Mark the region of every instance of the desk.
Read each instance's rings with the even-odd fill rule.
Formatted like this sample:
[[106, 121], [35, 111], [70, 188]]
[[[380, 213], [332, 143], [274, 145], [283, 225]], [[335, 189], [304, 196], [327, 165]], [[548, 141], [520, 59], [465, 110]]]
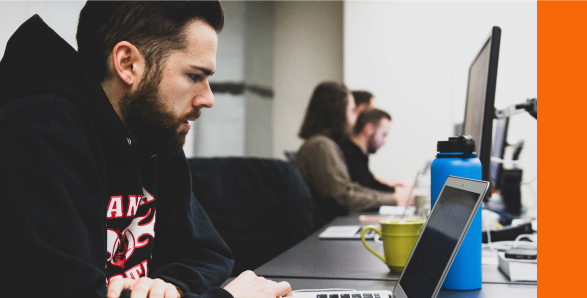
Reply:
[[[331, 288], [335, 287], [350, 288], [361, 290], [386, 289], [392, 289], [399, 277], [400, 273], [392, 273], [383, 262], [366, 250], [361, 241], [353, 240], [318, 240], [318, 236], [325, 228], [314, 233], [298, 244], [262, 266], [253, 271], [257, 274], [278, 281], [284, 280], [290, 282], [294, 290], [299, 289]], [[537, 297], [537, 282], [512, 282], [494, 265], [482, 265], [483, 289], [476, 291], [456, 291], [442, 290], [438, 297], [503, 297]], [[371, 224], [367, 222], [359, 222], [358, 215], [336, 218], [330, 225], [342, 225]], [[373, 244], [373, 248], [382, 252], [382, 245]]]
[[[319, 278], [397, 281], [401, 273], [390, 272], [387, 266], [365, 248], [360, 240], [318, 240], [318, 234], [326, 228], [316, 232], [292, 248], [255, 270], [256, 274], [269, 277]], [[482, 265], [482, 283], [511, 284], [528, 284], [535, 285], [535, 282], [513, 282], [497, 268], [497, 265]], [[357, 216], [349, 216], [336, 219], [328, 225], [346, 225], [367, 224], [359, 221]], [[373, 248], [383, 254], [383, 245], [370, 242]]]

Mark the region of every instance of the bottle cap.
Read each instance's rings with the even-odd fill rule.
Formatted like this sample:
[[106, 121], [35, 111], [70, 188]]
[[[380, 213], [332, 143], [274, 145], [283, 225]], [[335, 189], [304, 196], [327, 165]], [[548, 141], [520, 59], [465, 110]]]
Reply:
[[442, 153], [463, 153], [463, 157], [467, 157], [475, 155], [475, 142], [470, 135], [464, 135], [456, 137], [450, 137], [448, 141], [437, 141], [437, 152]]

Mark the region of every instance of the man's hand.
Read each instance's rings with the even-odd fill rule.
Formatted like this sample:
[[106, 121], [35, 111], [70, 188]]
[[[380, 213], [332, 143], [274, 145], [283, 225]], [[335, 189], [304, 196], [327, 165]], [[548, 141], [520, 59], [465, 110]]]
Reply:
[[391, 179], [387, 179], [382, 177], [380, 177], [374, 174], [373, 177], [374, 175], [375, 180], [376, 180], [381, 183], [391, 187], [403, 187], [404, 185], [405, 184], [401, 183], [395, 181]]
[[[411, 200], [410, 195], [411, 186], [410, 184], [410, 187], [406, 187], [400, 186], [402, 187], [396, 186], [395, 189], [395, 195], [397, 202], [397, 206], [405, 206], [408, 201], [410, 200], [413, 205], [413, 200]], [[414, 194], [412, 192], [412, 198]]]
[[180, 295], [175, 286], [160, 279], [152, 279], [145, 277], [138, 279], [138, 280], [127, 278], [114, 279], [109, 283], [107, 293], [107, 298], [118, 298], [124, 289], [131, 289], [131, 298], [178, 298]]
[[292, 297], [291, 287], [289, 283], [285, 282], [281, 282], [277, 283], [258, 276], [251, 271], [245, 271], [223, 288], [230, 293], [235, 298], [265, 298], [288, 297]]

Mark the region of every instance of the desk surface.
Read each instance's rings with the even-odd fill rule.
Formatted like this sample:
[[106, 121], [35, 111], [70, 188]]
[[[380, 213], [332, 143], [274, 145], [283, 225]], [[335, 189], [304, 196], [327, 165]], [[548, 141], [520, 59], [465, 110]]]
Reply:
[[[387, 266], [365, 248], [360, 240], [319, 240], [318, 235], [323, 229], [318, 231], [292, 248], [255, 270], [255, 273], [262, 276], [280, 278], [312, 278], [358, 280], [391, 281], [397, 281], [400, 274], [390, 272]], [[494, 265], [482, 265], [483, 284], [509, 284], [536, 285], [536, 283], [518, 282], [512, 282]], [[358, 216], [350, 216], [334, 220], [330, 225], [346, 225], [359, 224]], [[382, 253], [382, 245], [370, 241], [372, 247]], [[369, 224], [362, 221], [360, 224]]]

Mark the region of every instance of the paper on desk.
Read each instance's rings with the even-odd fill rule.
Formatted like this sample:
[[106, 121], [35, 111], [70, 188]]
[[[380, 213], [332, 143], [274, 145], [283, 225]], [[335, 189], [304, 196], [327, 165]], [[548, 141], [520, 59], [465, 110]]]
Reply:
[[387, 215], [400, 216], [405, 212], [403, 211], [407, 212], [404, 214], [407, 216], [411, 216], [415, 214], [416, 207], [414, 206], [409, 206], [405, 211], [406, 207], [404, 206], [381, 206], [379, 210], [379, 214]]
[[482, 264], [485, 265], [498, 265], [498, 258], [497, 251], [493, 251], [485, 249], [483, 249], [482, 252]]

